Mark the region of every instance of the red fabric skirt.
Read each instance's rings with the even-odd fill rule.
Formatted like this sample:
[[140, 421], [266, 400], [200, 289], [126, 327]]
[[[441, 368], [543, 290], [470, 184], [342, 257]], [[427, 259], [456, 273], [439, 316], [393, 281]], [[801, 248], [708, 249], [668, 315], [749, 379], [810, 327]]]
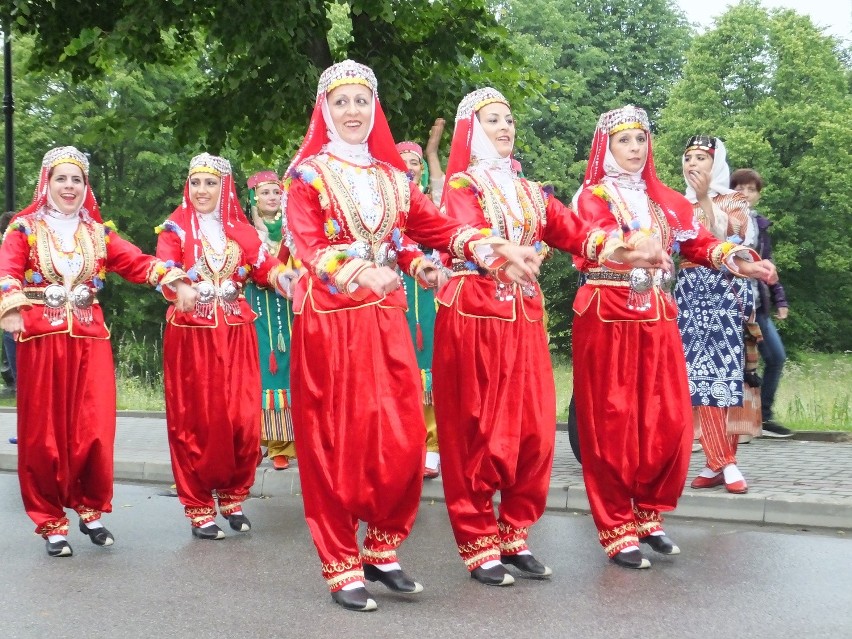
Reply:
[[110, 512], [113, 489], [113, 457], [116, 417], [116, 396], [113, 359], [109, 340], [73, 337], [63, 333], [48, 335], [17, 343], [18, 471], [24, 505], [39, 534], [67, 534], [66, 507], [81, 511]]
[[213, 505], [212, 490], [218, 491], [220, 504], [245, 499], [254, 480], [260, 445], [261, 387], [256, 331], [252, 324], [226, 325], [219, 308], [219, 322], [216, 328], [199, 328], [177, 327], [167, 322], [164, 338], [164, 378], [169, 444], [179, 498], [190, 516], [201, 509], [208, 514]]

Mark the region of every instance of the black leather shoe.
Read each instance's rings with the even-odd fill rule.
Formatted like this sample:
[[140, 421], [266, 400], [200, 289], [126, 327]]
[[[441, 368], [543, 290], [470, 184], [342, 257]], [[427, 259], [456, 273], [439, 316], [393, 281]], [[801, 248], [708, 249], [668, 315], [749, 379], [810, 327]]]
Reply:
[[620, 552], [610, 558], [610, 561], [620, 566], [633, 569], [642, 569], [649, 568], [651, 565], [649, 560], [644, 557], [638, 548], [634, 548], [630, 550]]
[[669, 537], [664, 534], [662, 535], [650, 535], [640, 538], [640, 541], [650, 546], [655, 552], [666, 555], [675, 555], [680, 554], [680, 549]]
[[251, 524], [247, 517], [243, 514], [234, 514], [227, 517], [230, 527], [237, 532], [247, 532], [251, 530]]
[[65, 539], [55, 542], [46, 541], [46, 546], [47, 554], [52, 557], [69, 557], [73, 555], [73, 551], [69, 543]]
[[106, 527], [101, 527], [93, 529], [89, 529], [81, 519], [79, 522], [79, 527], [80, 531], [88, 536], [93, 544], [100, 546], [111, 546], [114, 542], [114, 538], [111, 532]]
[[205, 540], [217, 540], [225, 537], [224, 533], [215, 523], [214, 525], [203, 527], [197, 527], [193, 526], [191, 527], [192, 535], [197, 538]]
[[424, 591], [421, 584], [411, 579], [403, 570], [399, 569], [388, 571], [383, 571], [371, 564], [365, 563], [363, 567], [365, 577], [368, 581], [375, 582], [377, 581], [383, 584], [391, 590], [396, 592], [410, 594], [414, 594]]
[[361, 611], [372, 611], [377, 609], [377, 604], [370, 596], [370, 594], [365, 587], [361, 587], [349, 590], [340, 590], [331, 593], [332, 598], [335, 603], [348, 610]]
[[471, 571], [471, 577], [486, 585], [493, 586], [509, 586], [515, 583], [514, 577], [508, 572], [504, 566], [500, 565], [486, 569], [480, 566]]
[[552, 574], [552, 570], [540, 562], [531, 554], [524, 554], [522, 555], [516, 554], [514, 555], [501, 555], [501, 562], [505, 565], [510, 565], [519, 571], [521, 577], [532, 579], [549, 579]]

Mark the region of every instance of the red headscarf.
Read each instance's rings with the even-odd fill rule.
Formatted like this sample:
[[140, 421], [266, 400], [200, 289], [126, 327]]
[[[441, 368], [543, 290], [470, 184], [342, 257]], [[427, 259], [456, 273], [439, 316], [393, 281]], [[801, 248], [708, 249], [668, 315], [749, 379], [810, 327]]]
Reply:
[[85, 186], [84, 200], [78, 212], [84, 219], [88, 216], [93, 220], [100, 223], [102, 220], [98, 204], [91, 188], [88, 176], [89, 170], [89, 162], [85, 155], [73, 146], [66, 146], [52, 149], [46, 153], [43, 159], [38, 181], [31, 204], [15, 215], [13, 219], [33, 213], [50, 207], [48, 186], [50, 174], [53, 168], [64, 163], [69, 163], [78, 166], [83, 173]]
[[193, 266], [201, 255], [202, 248], [197, 214], [190, 200], [189, 189], [191, 175], [199, 173], [207, 173], [221, 178], [221, 188], [218, 205], [224, 231], [227, 237], [234, 240], [250, 255], [254, 255], [252, 248], [258, 244], [259, 238], [255, 229], [248, 221], [240, 205], [235, 189], [230, 163], [223, 158], [203, 153], [192, 158], [185, 186], [181, 205], [174, 210], [164, 225], [167, 230], [179, 233], [183, 232], [183, 268], [187, 270]]
[[406, 167], [395, 147], [395, 143], [378, 97], [377, 82], [374, 72], [368, 67], [351, 60], [346, 60], [330, 67], [323, 72], [319, 80], [315, 104], [308, 130], [298, 151], [285, 173], [285, 178], [293, 177], [292, 170], [299, 166], [306, 159], [319, 153], [330, 140], [328, 128], [322, 113], [322, 108], [327, 99], [328, 93], [339, 86], [350, 84], [360, 84], [369, 88], [373, 95], [373, 124], [366, 140], [368, 151], [373, 158], [387, 163], [404, 172]]
[[674, 227], [676, 240], [695, 236], [694, 215], [692, 206], [682, 194], [664, 185], [657, 176], [654, 164], [649, 121], [645, 110], [631, 105], [604, 113], [600, 116], [593, 140], [589, 159], [582, 188], [588, 188], [600, 183], [605, 174], [604, 162], [611, 135], [625, 129], [640, 128], [647, 133], [647, 158], [640, 177], [646, 182], [648, 196], [668, 214]]
[[447, 179], [444, 188], [444, 197], [449, 187], [450, 179], [454, 174], [465, 171], [469, 168], [471, 161], [471, 151], [474, 126], [473, 122], [477, 112], [486, 105], [497, 102], [510, 106], [506, 98], [496, 89], [489, 87], [484, 87], [468, 94], [463, 98], [458, 107], [455, 119], [455, 127], [446, 172]]

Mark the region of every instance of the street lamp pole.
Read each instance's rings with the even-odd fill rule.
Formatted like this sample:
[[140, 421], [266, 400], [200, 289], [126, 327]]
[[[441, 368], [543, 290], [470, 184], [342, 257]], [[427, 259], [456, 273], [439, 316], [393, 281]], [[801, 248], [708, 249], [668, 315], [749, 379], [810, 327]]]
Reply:
[[12, 71], [11, 26], [9, 22], [9, 17], [5, 17], [3, 21], [4, 63], [4, 89], [3, 106], [5, 121], [5, 211], [15, 211], [15, 185], [14, 162], [13, 127], [14, 102], [12, 88]]

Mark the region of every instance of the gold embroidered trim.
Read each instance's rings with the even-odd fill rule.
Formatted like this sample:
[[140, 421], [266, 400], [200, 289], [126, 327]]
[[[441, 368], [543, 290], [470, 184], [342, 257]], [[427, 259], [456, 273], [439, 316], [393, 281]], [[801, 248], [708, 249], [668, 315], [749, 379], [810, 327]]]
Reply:
[[372, 528], [368, 527], [365, 538], [365, 543], [369, 540], [375, 540], [395, 548], [401, 544], [403, 540], [402, 536], [398, 534], [392, 534], [381, 531], [376, 528]]
[[453, 233], [453, 234], [447, 247], [448, 252], [450, 253], [460, 260], [466, 261], [464, 250], [465, 245], [469, 242], [471, 238], [477, 234], [478, 230], [468, 227], [462, 227]]
[[185, 507], [185, 514], [191, 521], [193, 526], [197, 527], [209, 521], [214, 521], [216, 513], [214, 509], [210, 507], [197, 507], [193, 508], [189, 507]]
[[500, 555], [500, 552], [498, 548], [491, 548], [464, 559], [465, 564], [469, 569], [474, 568], [481, 564], [493, 559], [499, 559]]
[[397, 554], [395, 549], [382, 551], [376, 551], [368, 548], [364, 548], [361, 553], [362, 559], [368, 563], [391, 563], [397, 560]]
[[329, 587], [332, 591], [351, 582], [364, 580], [364, 574], [362, 569], [345, 572], [327, 579], [326, 580]]
[[[207, 259], [207, 251], [204, 249], [202, 258], [195, 262], [195, 267], [197, 271], [202, 278], [218, 284], [219, 281], [230, 278], [238, 268], [240, 259], [242, 252], [238, 244], [233, 239], [227, 238], [225, 249], [225, 260], [222, 267], [218, 271], [214, 271]], [[206, 250], [210, 245], [203, 239], [202, 245]]]
[[609, 556], [612, 556], [623, 549], [630, 546], [638, 546], [639, 540], [637, 535], [628, 535], [608, 545], [604, 546], [605, 553]]
[[[94, 223], [90, 224], [81, 221], [75, 233], [75, 243], [79, 244], [83, 263], [79, 272], [71, 283], [70, 288], [89, 281], [97, 272], [97, 262], [106, 258], [105, 230], [103, 225]], [[42, 220], [36, 220], [33, 230], [36, 236], [36, 251], [40, 268], [46, 281], [50, 283], [64, 283], [64, 277], [55, 269], [50, 248], [50, 230], [46, 222]]]
[[459, 552], [463, 554], [477, 551], [483, 548], [494, 546], [495, 547], [499, 546], [500, 539], [497, 535], [486, 536], [480, 537], [473, 541], [466, 544], [457, 545]]
[[356, 567], [360, 568], [361, 564], [361, 559], [359, 555], [351, 555], [339, 561], [333, 561], [327, 564], [322, 562], [321, 566], [322, 572], [329, 575], [337, 573], [343, 573], [351, 570]]
[[348, 186], [343, 181], [340, 175], [323, 159], [316, 157], [304, 163], [317, 173], [323, 185], [329, 192], [328, 208], [336, 209], [342, 213], [347, 229], [357, 240], [366, 241], [375, 247], [387, 237], [396, 225], [400, 212], [410, 209], [410, 191], [407, 178], [404, 174], [383, 163], [377, 163], [372, 167], [375, 172], [377, 186], [381, 196], [383, 208], [383, 216], [375, 231], [368, 229], [360, 215], [356, 203]]

